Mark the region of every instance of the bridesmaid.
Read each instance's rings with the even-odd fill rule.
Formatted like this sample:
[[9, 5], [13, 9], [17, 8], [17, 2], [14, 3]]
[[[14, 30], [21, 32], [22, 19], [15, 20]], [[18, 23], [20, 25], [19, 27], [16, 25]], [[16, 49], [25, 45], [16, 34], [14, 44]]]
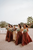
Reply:
[[7, 29], [6, 40], [7, 42], [9, 37], [9, 32], [10, 24], [7, 25], [9, 26], [5, 29]]
[[9, 30], [9, 35], [8, 42], [12, 41], [13, 39], [13, 28], [11, 24]]
[[23, 31], [22, 42], [22, 46], [26, 45], [30, 42], [32, 42], [32, 40], [29, 35], [28, 32], [28, 28], [26, 24], [25, 23], [23, 27]]
[[22, 25], [18, 24], [17, 34], [16, 43], [15, 41], [16, 45], [17, 45], [21, 43], [22, 43], [22, 33], [21, 29], [22, 31], [21, 26]]

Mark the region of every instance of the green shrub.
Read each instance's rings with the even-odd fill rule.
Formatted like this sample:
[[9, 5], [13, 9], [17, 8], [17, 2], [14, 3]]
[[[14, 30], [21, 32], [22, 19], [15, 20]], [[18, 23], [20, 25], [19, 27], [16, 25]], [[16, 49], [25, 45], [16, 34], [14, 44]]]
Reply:
[[31, 25], [31, 28], [33, 28], [33, 25]]

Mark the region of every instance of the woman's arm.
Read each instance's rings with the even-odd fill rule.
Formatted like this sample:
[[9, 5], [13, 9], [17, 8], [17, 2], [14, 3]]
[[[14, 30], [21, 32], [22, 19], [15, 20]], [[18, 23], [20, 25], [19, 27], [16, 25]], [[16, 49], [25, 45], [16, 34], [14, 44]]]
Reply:
[[27, 27], [27, 33], [29, 31]]

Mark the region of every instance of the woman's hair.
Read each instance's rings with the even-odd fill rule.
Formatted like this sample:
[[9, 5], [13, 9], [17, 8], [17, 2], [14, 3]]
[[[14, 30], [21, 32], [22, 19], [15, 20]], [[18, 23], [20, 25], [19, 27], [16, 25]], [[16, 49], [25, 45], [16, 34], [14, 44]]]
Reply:
[[21, 25], [19, 24], [18, 24], [20, 29], [21, 29]]
[[29, 27], [25, 24], [23, 25], [24, 28], [24, 26], [25, 25], [27, 27]]
[[25, 26], [28, 27], [28, 25]]
[[9, 26], [14, 27], [12, 25]]
[[8, 24], [9, 26], [10, 28], [10, 24]]

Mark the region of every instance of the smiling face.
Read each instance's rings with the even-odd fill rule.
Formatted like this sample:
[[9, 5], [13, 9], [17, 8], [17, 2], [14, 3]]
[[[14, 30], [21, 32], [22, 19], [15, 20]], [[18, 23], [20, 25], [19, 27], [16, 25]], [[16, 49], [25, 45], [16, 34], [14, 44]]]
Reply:
[[19, 29], [19, 24], [18, 27]]
[[10, 27], [10, 24], [8, 24], [8, 27]]
[[15, 28], [15, 25], [12, 27]]
[[26, 24], [25, 23], [23, 27], [26, 28]]
[[11, 24], [10, 27], [11, 28], [12, 28]]

